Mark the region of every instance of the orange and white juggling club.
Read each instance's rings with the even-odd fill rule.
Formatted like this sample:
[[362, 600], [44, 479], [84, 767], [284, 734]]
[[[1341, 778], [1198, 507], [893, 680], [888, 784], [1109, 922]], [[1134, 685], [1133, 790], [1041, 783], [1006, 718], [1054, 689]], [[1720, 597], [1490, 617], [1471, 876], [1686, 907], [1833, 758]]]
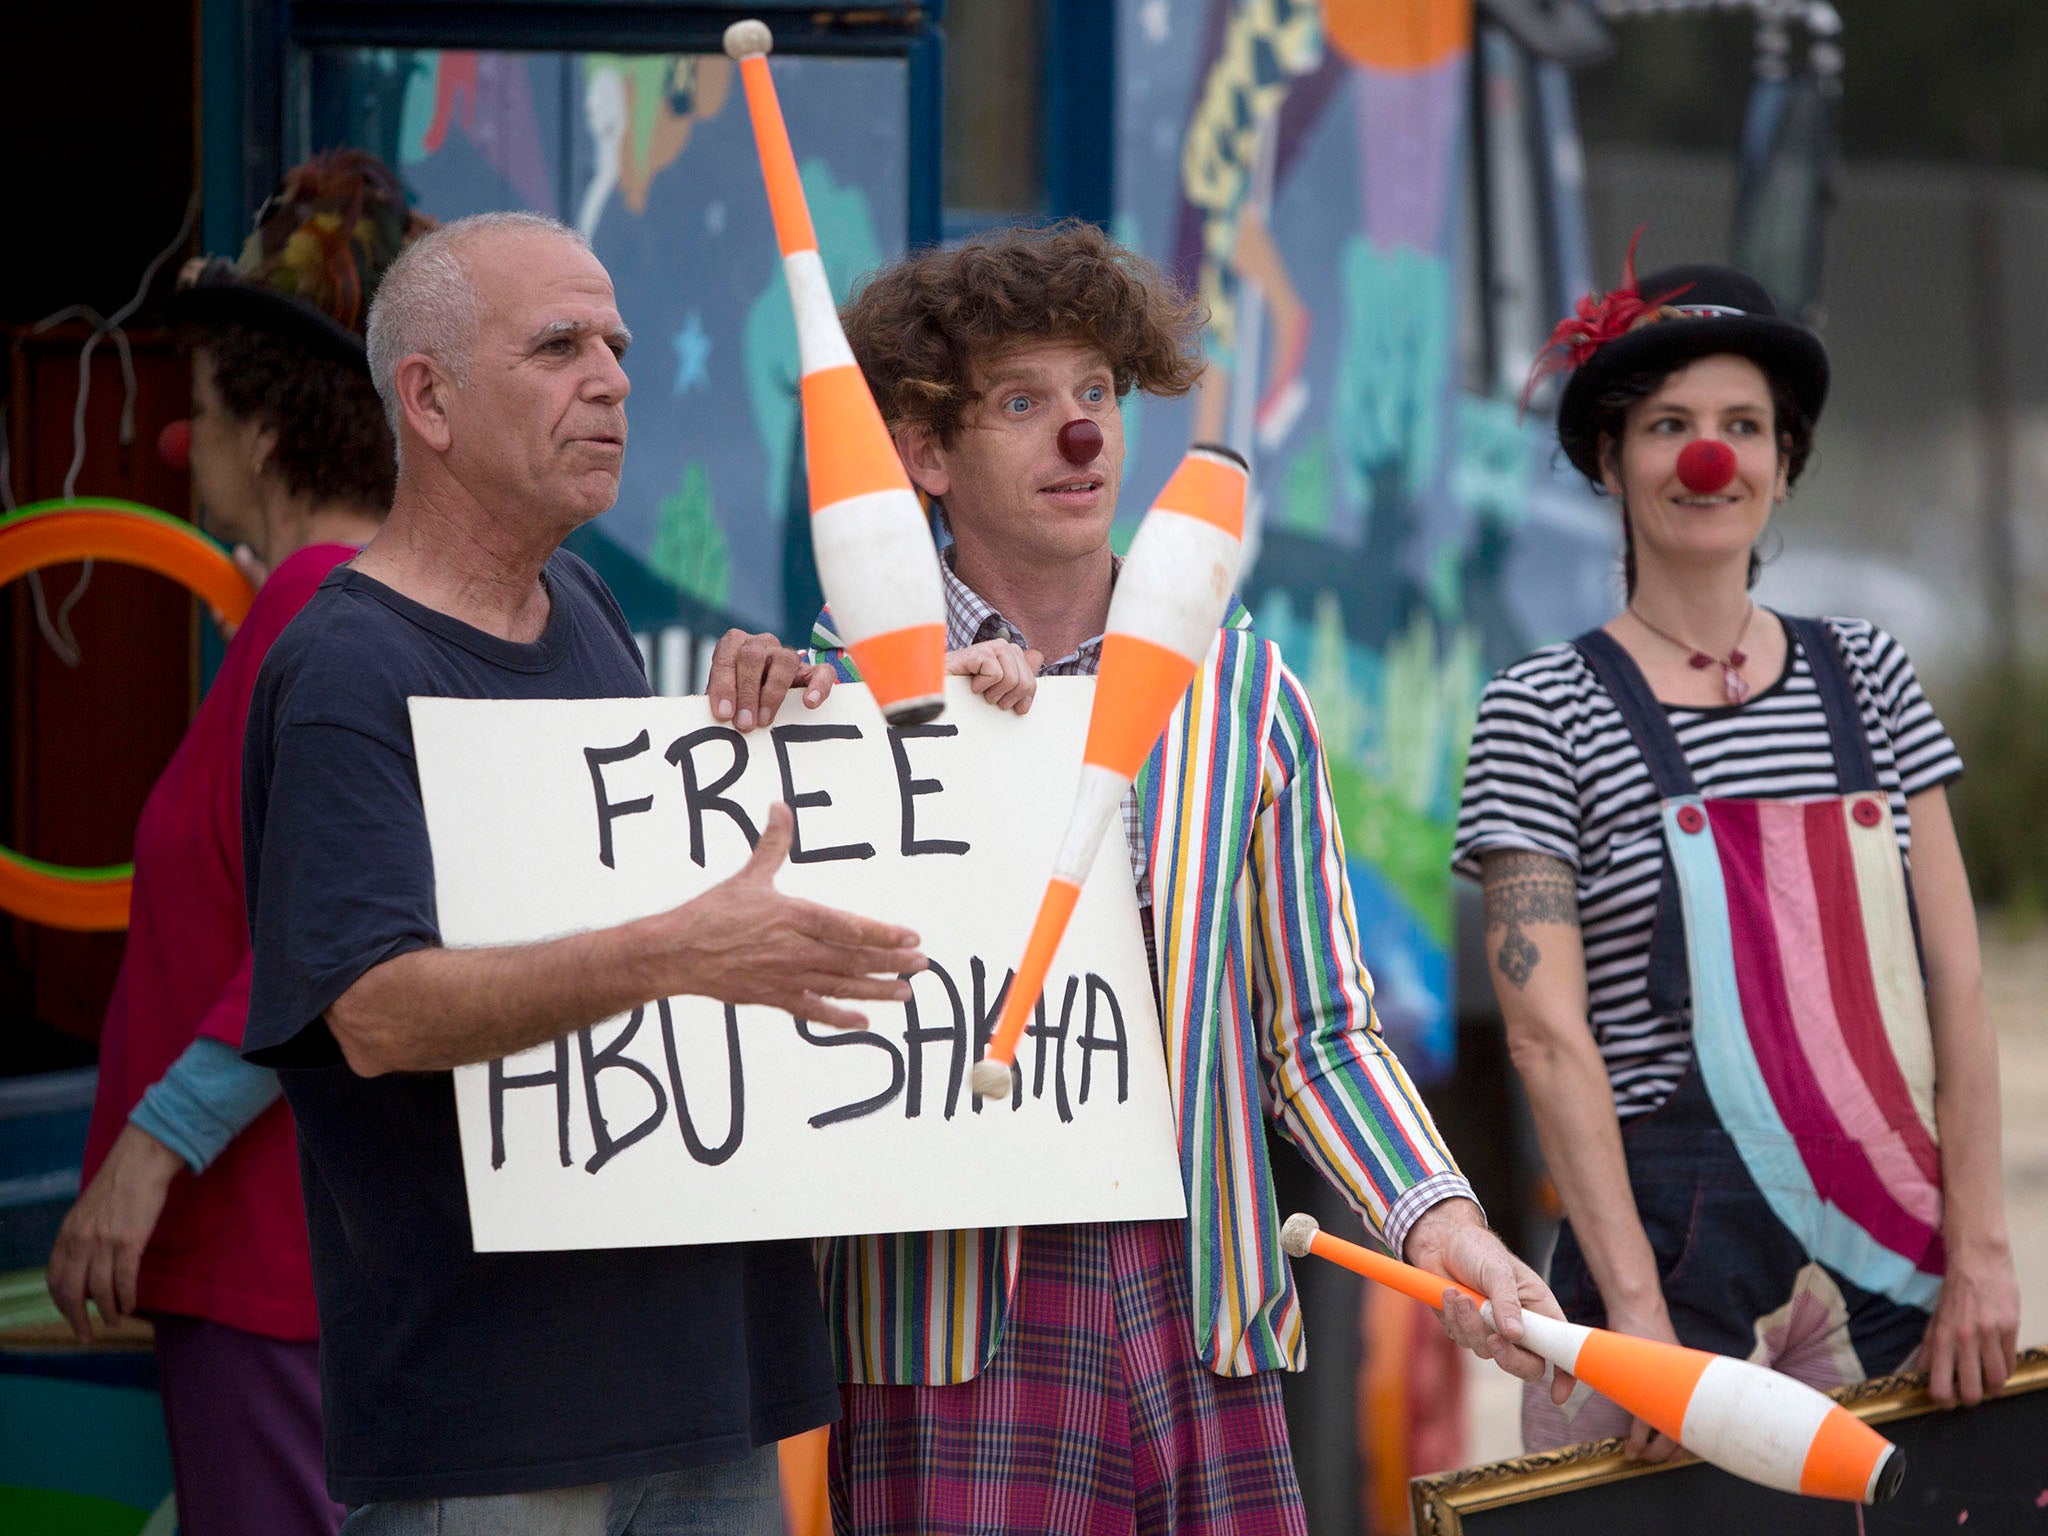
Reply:
[[1229, 448], [1204, 444], [1191, 448], [1147, 514], [1120, 569], [1108, 614], [1080, 779], [1070, 822], [1025, 950], [985, 1054], [969, 1075], [974, 1092], [1003, 1099], [1011, 1090], [1014, 1055], [1110, 820], [1186, 692], [1224, 619], [1241, 558], [1248, 469]]
[[723, 47], [739, 66], [797, 327], [813, 544], [820, 583], [836, 624], [884, 715], [895, 726], [921, 723], [941, 714], [944, 702], [944, 607], [936, 553], [926, 518], [840, 325], [767, 60], [773, 37], [764, 22], [746, 19], [727, 27]]
[[[1861, 1503], [1879, 1503], [1895, 1495], [1904, 1476], [1904, 1455], [1869, 1425], [1806, 1384], [1757, 1364], [1698, 1350], [1562, 1321], [1524, 1308], [1522, 1344], [1723, 1471], [1784, 1492]], [[1313, 1217], [1296, 1213], [1282, 1225], [1282, 1245], [1294, 1258], [1313, 1253], [1441, 1310], [1443, 1291], [1456, 1289], [1475, 1301], [1492, 1323], [1490, 1304], [1474, 1290], [1366, 1248], [1322, 1233]]]

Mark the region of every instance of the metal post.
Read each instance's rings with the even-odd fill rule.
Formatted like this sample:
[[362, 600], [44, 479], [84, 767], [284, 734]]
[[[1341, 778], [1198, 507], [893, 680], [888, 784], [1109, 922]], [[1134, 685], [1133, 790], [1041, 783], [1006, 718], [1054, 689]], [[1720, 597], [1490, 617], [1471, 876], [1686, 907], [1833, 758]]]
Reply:
[[2017, 662], [2018, 556], [2013, 520], [2012, 450], [2013, 436], [2003, 324], [2001, 226], [1995, 160], [1985, 152], [1975, 175], [1970, 224], [1972, 275], [1969, 304], [1977, 378], [1982, 472], [1982, 543], [1985, 562], [1984, 587], [1988, 658], [1997, 672], [2009, 674]]

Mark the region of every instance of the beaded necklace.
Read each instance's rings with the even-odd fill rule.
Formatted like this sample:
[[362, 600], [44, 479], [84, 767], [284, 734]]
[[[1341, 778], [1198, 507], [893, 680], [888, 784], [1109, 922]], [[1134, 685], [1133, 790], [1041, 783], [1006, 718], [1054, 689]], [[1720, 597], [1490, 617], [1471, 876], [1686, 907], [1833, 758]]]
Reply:
[[[1684, 641], [1653, 624], [1638, 611], [1631, 601], [1627, 610], [1646, 629], [1659, 638], [1687, 652], [1690, 666], [1698, 671], [1717, 664], [1721, 667], [1724, 694], [1731, 705], [1738, 705], [1745, 701], [1752, 691], [1749, 682], [1742, 677], [1739, 670], [1749, 659], [1738, 643], [1731, 648], [1725, 657], [1717, 657]], [[1737, 636], [1738, 642], [1745, 636], [1756, 611], [1752, 600]]]

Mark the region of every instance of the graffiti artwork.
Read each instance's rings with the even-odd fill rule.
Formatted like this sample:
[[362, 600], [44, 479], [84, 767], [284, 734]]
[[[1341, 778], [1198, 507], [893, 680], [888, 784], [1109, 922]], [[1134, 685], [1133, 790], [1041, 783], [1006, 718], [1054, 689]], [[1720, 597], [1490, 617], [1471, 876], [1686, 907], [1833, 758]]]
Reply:
[[[1472, 711], [1485, 671], [1576, 620], [1585, 607], [1588, 545], [1604, 536], [1581, 496], [1560, 495], [1541, 432], [1464, 360], [1474, 325], [1467, 203], [1475, 40], [1465, 0], [1124, 0], [1117, 10], [1115, 235], [1173, 266], [1209, 305], [1208, 372], [1191, 400], [1126, 404], [1127, 478], [1156, 489], [1191, 441], [1227, 441], [1253, 465], [1243, 593], [1259, 624], [1293, 658], [1317, 705], [1383, 1020], [1424, 1079], [1450, 1069], [1452, 1046], [1450, 834]], [[541, 208], [583, 229], [610, 270], [632, 330], [633, 440], [618, 505], [574, 542], [626, 603], [661, 693], [691, 691], [717, 632], [732, 621], [799, 634], [818, 605], [807, 529], [795, 333], [732, 66], [723, 57], [361, 51], [322, 55], [311, 76], [317, 116], [402, 165], [423, 206], [442, 218], [504, 205]], [[776, 56], [773, 62], [832, 291], [841, 296], [905, 244], [908, 84], [902, 59]], [[1559, 525], [1579, 552], [1559, 563]]]
[[1418, 1076], [1448, 1071], [1453, 1053], [1449, 847], [1471, 713], [1486, 667], [1512, 637], [1491, 588], [1527, 506], [1539, 459], [1537, 429], [1458, 378], [1461, 252], [1472, 43], [1470, 6], [1459, 0], [1213, 0], [1203, 8], [1137, 1], [1119, 19], [1118, 235], [1177, 268], [1210, 305], [1209, 371], [1192, 402], [1143, 402], [1134, 483], [1158, 483], [1189, 439], [1220, 437], [1252, 461], [1256, 503], [1247, 532], [1246, 602], [1302, 675], [1317, 708], [1347, 847], [1364, 951], [1374, 967], [1381, 1018]]
[[[636, 339], [625, 366], [633, 381], [632, 442], [617, 506], [570, 542], [620, 595], [662, 693], [691, 692], [717, 634], [730, 623], [802, 634], [819, 607], [807, 525], [795, 331], [734, 65], [722, 55], [534, 54], [361, 50], [318, 56], [311, 78], [316, 118], [346, 123], [347, 137], [399, 164], [421, 207], [443, 219], [507, 206], [548, 212], [581, 230], [613, 276], [621, 312]], [[901, 58], [826, 59], [779, 55], [772, 62], [834, 293], [903, 249], [906, 228], [907, 78]]]

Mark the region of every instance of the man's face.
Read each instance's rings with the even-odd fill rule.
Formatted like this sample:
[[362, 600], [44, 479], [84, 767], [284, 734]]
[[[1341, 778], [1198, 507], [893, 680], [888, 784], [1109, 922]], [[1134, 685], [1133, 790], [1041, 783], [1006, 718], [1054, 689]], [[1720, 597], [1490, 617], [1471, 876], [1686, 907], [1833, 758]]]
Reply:
[[[913, 476], [924, 490], [942, 499], [956, 537], [983, 557], [1032, 564], [1065, 563], [1107, 548], [1118, 497], [1124, 454], [1123, 428], [1112, 368], [1100, 352], [1076, 342], [1034, 342], [995, 355], [972, 370], [969, 383], [976, 396], [951, 444], [911, 449]], [[1101, 427], [1103, 446], [1089, 463], [1076, 466], [1061, 455], [1057, 440], [1061, 426], [1082, 417]]]
[[631, 386], [620, 362], [630, 338], [617, 310], [609, 275], [593, 255], [569, 239], [541, 232], [518, 231], [486, 236], [464, 251], [464, 261], [480, 297], [481, 316], [467, 383], [449, 392], [450, 468], [476, 494], [532, 511], [545, 524], [575, 527], [605, 512], [617, 498], [627, 431], [624, 403]]

